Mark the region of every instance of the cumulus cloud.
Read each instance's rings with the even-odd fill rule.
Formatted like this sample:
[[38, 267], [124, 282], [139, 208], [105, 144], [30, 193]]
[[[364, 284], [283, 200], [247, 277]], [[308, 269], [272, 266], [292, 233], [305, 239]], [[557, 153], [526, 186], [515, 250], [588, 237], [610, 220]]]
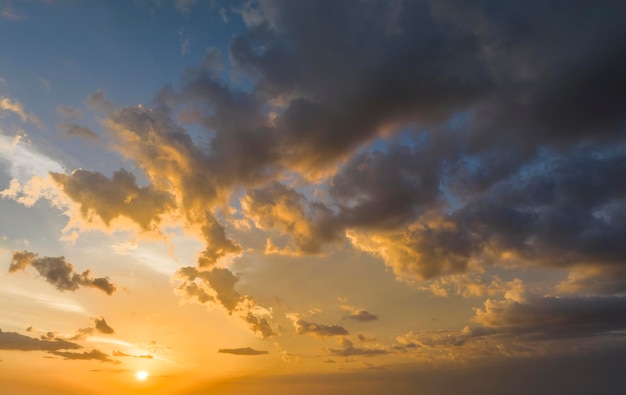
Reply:
[[248, 356], [263, 355], [268, 354], [268, 351], [262, 350], [256, 350], [249, 347], [245, 347], [247, 348], [225, 349], [220, 349], [219, 348], [218, 353], [223, 353], [235, 355], [243, 355]]
[[241, 201], [244, 215], [254, 221], [257, 227], [270, 230], [275, 229], [294, 238], [295, 251], [286, 250], [277, 252], [289, 253], [290, 252], [310, 254], [320, 253], [322, 243], [337, 239], [332, 223], [333, 217], [331, 211], [322, 204], [307, 204], [307, 199], [301, 194], [276, 181], [260, 189], [249, 190]]
[[[166, 86], [156, 95], [152, 106], [120, 106], [107, 100], [104, 90], [88, 96], [87, 106], [105, 113], [104, 128], [110, 133], [112, 148], [142, 171], [148, 186], [139, 186], [132, 174], [122, 169], [111, 176], [81, 169], [67, 175], [57, 168], [52, 176], [64, 193], [77, 204], [84, 219], [98, 219], [108, 226], [116, 219], [127, 218], [145, 231], [157, 231], [167, 214], [204, 243], [195, 268], [182, 268], [177, 274], [177, 292], [192, 301], [217, 304], [240, 315], [253, 330], [265, 337], [273, 334], [266, 319], [250, 312], [255, 300], [236, 291], [237, 276], [228, 268], [229, 259], [245, 250], [229, 231], [225, 207], [239, 199], [241, 212], [269, 237], [265, 253], [321, 254], [327, 244], [340, 243], [344, 237], [357, 249], [379, 257], [401, 280], [429, 282], [421, 286], [438, 295], [489, 296], [490, 303], [477, 311], [476, 322], [482, 325], [454, 338], [433, 335], [432, 343], [505, 336], [506, 332], [535, 333], [512, 319], [520, 315], [538, 327], [549, 324], [535, 315], [542, 309], [575, 312], [568, 304], [578, 297], [526, 299], [511, 297], [513, 284], [496, 277], [473, 277], [497, 265], [522, 268], [546, 267], [569, 272], [556, 291], [589, 295], [580, 308], [625, 291], [626, 192], [624, 142], [624, 48], [626, 4], [612, 1], [599, 8], [533, 0], [518, 8], [510, 3], [447, 1], [352, 2], [347, 1], [296, 2], [280, 1], [246, 3], [238, 12], [248, 28], [233, 38], [227, 56], [236, 72], [246, 77], [251, 89], [239, 89], [220, 77], [224, 62], [218, 51], [210, 49], [197, 67], [186, 70], [176, 87]], [[344, 327], [311, 323], [296, 317], [296, 331], [324, 336], [348, 334]], [[4, 98], [4, 108], [28, 121], [28, 114], [14, 101]], [[176, 1], [178, 10], [187, 12], [195, 2]], [[15, 196], [21, 184], [13, 184], [2, 196]], [[200, 130], [200, 139], [188, 132], [181, 124]], [[555, 323], [548, 333], [566, 330]], [[509, 330], [495, 325], [496, 321], [510, 324]], [[362, 312], [360, 319], [371, 319], [372, 313]], [[504, 302], [490, 299], [505, 293]]]
[[70, 174], [56, 173], [51, 173], [52, 178], [70, 198], [80, 204], [80, 213], [88, 220], [93, 216], [98, 216], [106, 225], [110, 225], [111, 221], [118, 217], [122, 216], [130, 219], [146, 230], [152, 229], [159, 221], [159, 216], [168, 210], [171, 203], [171, 196], [165, 192], [157, 191], [150, 187], [141, 187], [136, 184], [135, 176], [131, 173], [122, 169], [114, 173], [111, 180], [101, 173], [78, 169]]
[[36, 351], [51, 351], [78, 349], [82, 347], [75, 343], [54, 337], [50, 340], [44, 339], [39, 339], [25, 336], [15, 332], [2, 332], [0, 329], [0, 349], [5, 350]]
[[17, 271], [24, 270], [29, 266], [35, 268], [39, 273], [43, 277], [58, 290], [63, 291], [74, 291], [82, 287], [98, 289], [111, 296], [116, 290], [116, 286], [106, 277], [95, 278], [91, 276], [91, 271], [87, 270], [80, 274], [74, 272], [74, 266], [65, 260], [65, 257], [47, 257], [39, 258], [37, 254], [27, 251], [16, 251], [13, 255], [12, 261], [9, 267], [9, 273], [13, 273]]

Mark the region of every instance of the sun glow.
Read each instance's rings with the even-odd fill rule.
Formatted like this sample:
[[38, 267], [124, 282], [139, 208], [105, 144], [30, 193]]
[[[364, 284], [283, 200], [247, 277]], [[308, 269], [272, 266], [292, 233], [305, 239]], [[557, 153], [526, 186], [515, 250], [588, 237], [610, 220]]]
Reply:
[[138, 371], [136, 374], [136, 376], [137, 380], [142, 381], [146, 380], [147, 379], [149, 375], [148, 372], [144, 371]]

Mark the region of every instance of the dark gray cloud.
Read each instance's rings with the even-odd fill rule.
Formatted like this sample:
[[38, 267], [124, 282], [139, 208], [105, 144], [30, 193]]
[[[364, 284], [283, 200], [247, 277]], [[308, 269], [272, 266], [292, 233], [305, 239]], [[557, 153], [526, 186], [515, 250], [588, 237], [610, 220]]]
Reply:
[[79, 345], [59, 338], [54, 338], [50, 340], [33, 338], [14, 332], [2, 332], [0, 329], [0, 349], [5, 350], [36, 351], [52, 351], [78, 349], [83, 347]]
[[109, 358], [111, 357], [107, 354], [95, 349], [92, 350], [87, 352], [74, 352], [52, 351], [50, 352], [51, 354], [62, 357], [66, 360], [96, 360], [102, 362], [117, 364], [122, 362]]
[[99, 319], [94, 317], [95, 328], [97, 331], [106, 334], [112, 334], [115, 332], [114, 329], [109, 326], [106, 322], [103, 316]]
[[[618, 334], [626, 328], [626, 298], [615, 296], [598, 296], [594, 297], [533, 297], [520, 301], [505, 300], [500, 302], [486, 301], [484, 309], [477, 309], [474, 321], [482, 325], [486, 329], [480, 335], [491, 330], [499, 334], [508, 334], [514, 336], [526, 336], [536, 338], [551, 338], [586, 337], [613, 333]], [[476, 335], [478, 331], [471, 334]]]
[[331, 325], [319, 324], [310, 322], [300, 319], [294, 319], [293, 323], [297, 333], [300, 334], [311, 334], [320, 337], [338, 336], [342, 336], [349, 335], [349, 333], [346, 329], [341, 326], [337, 325]]
[[237, 355], [251, 356], [268, 354], [268, 351], [262, 350], [256, 350], [249, 347], [245, 347], [247, 348], [225, 349], [220, 349], [219, 348], [218, 353], [223, 353]]
[[89, 270], [79, 274], [74, 272], [74, 266], [65, 260], [65, 257], [47, 257], [39, 258], [37, 254], [27, 251], [16, 251], [13, 255], [12, 261], [9, 267], [9, 273], [13, 273], [20, 270], [25, 270], [29, 265], [37, 270], [42, 277], [60, 291], [75, 291], [81, 287], [96, 288], [110, 295], [115, 292], [116, 287], [107, 277], [101, 278], [93, 278]]

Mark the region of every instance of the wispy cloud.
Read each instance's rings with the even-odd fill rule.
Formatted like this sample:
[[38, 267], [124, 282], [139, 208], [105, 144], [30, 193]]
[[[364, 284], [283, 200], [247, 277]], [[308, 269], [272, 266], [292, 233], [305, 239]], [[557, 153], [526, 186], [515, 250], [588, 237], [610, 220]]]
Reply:
[[220, 349], [219, 348], [218, 353], [222, 353], [236, 355], [249, 356], [264, 355], [269, 353], [268, 351], [262, 350], [256, 350], [249, 347], [244, 347], [246, 348], [224, 349]]
[[40, 120], [35, 114], [31, 113], [27, 113], [24, 109], [23, 105], [17, 100], [12, 100], [9, 98], [0, 96], [0, 110], [11, 112], [19, 116], [23, 122], [30, 122], [34, 124], [40, 128], [45, 128]]

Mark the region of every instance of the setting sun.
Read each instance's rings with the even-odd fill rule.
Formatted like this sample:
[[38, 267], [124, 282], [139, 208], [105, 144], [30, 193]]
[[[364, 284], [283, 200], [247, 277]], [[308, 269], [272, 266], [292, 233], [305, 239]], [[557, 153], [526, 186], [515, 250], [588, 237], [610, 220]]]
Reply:
[[136, 374], [136, 376], [137, 380], [142, 381], [146, 380], [147, 379], [149, 375], [148, 372], [144, 371], [138, 371]]

